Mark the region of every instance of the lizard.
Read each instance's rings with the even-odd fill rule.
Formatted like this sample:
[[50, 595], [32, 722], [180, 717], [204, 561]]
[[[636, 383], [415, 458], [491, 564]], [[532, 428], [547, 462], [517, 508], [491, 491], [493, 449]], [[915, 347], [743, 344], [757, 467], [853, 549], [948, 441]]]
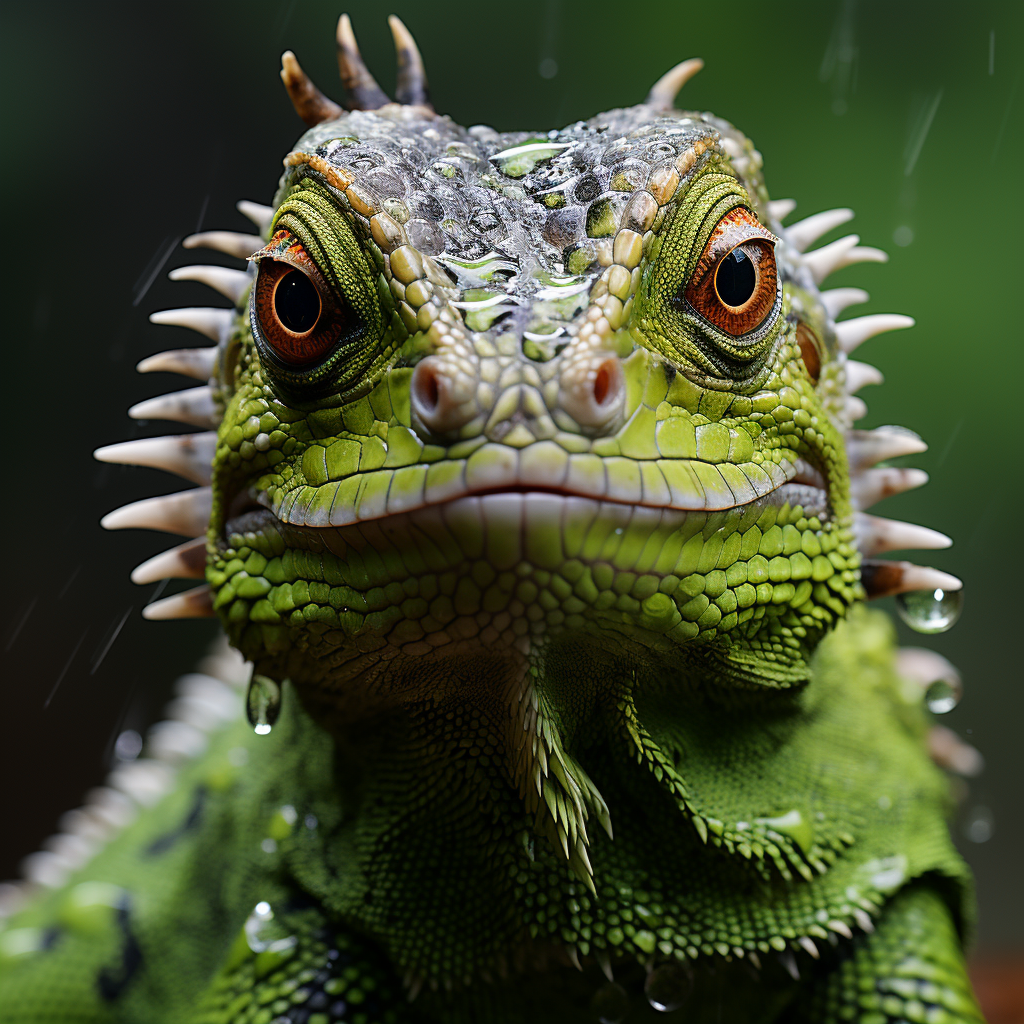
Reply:
[[853, 213], [835, 209], [784, 227], [794, 203], [769, 199], [758, 150], [727, 121], [673, 107], [677, 93], [702, 64], [689, 59], [659, 78], [644, 102], [551, 131], [501, 133], [436, 114], [412, 35], [392, 16], [399, 71], [394, 102], [371, 77], [344, 15], [336, 36], [346, 108], [325, 97], [286, 51], [280, 75], [307, 130], [288, 154], [273, 205], [239, 204], [259, 233], [203, 232], [184, 241], [246, 261], [248, 267], [185, 266], [170, 277], [207, 283], [232, 305], [154, 313], [152, 321], [200, 331], [213, 346], [163, 352], [139, 364], [203, 382], [131, 408], [135, 419], [182, 421], [200, 432], [106, 446], [99, 460], [165, 468], [198, 486], [111, 512], [104, 526], [158, 529], [190, 538], [135, 569], [133, 580], [203, 579], [203, 584], [147, 606], [147, 618], [217, 617], [251, 672], [243, 702], [241, 661], [221, 649], [184, 683], [170, 719], [150, 733], [147, 757], [124, 767], [70, 819], [63, 840], [29, 861], [29, 895], [0, 933], [0, 1021], [296, 1024], [560, 1021], [980, 1022], [962, 958], [973, 915], [970, 877], [947, 837], [948, 781], [928, 757], [923, 687], [945, 671], [928, 652], [897, 656], [891, 620], [863, 603], [884, 595], [929, 596], [940, 617], [962, 584], [946, 573], [877, 555], [950, 543], [934, 531], [865, 514], [878, 499], [925, 483], [922, 471], [883, 464], [925, 446], [902, 428], [854, 429], [865, 408], [855, 392], [881, 375], [848, 356], [868, 337], [913, 324], [895, 313], [838, 319], [867, 293], [819, 287], [834, 270], [885, 256], [853, 235], [809, 249]]

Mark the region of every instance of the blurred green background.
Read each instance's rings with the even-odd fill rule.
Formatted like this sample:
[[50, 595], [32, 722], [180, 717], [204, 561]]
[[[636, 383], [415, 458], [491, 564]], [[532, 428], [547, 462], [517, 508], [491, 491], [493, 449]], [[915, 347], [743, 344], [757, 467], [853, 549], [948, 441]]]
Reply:
[[[873, 339], [857, 355], [884, 370], [886, 385], [865, 390], [869, 426], [899, 422], [923, 434], [932, 450], [913, 461], [933, 474], [928, 488], [887, 501], [879, 513], [923, 523], [954, 536], [956, 545], [927, 559], [965, 579], [964, 618], [950, 634], [922, 639], [904, 630], [904, 641], [938, 649], [963, 670], [966, 697], [943, 721], [983, 752], [988, 767], [971, 785], [953, 828], [977, 875], [982, 946], [1024, 946], [1022, 621], [1020, 499], [1021, 282], [1022, 4], [977, 2], [957, 8], [920, 2], [696, 3], [414, 3], [349, 3], [364, 56], [386, 88], [392, 87], [394, 61], [384, 16], [392, 9], [408, 23], [424, 53], [436, 106], [466, 125], [545, 129], [640, 100], [661, 72], [685, 57], [703, 55], [707, 68], [685, 88], [679, 105], [713, 111], [739, 125], [760, 147], [772, 196], [798, 199], [798, 217], [839, 205], [852, 205], [863, 242], [889, 249], [889, 265], [849, 268], [828, 283], [866, 287], [873, 299], [862, 311], [899, 311], [915, 316], [917, 329]], [[143, 355], [195, 339], [145, 319], [155, 309], [212, 301], [200, 285], [167, 283], [166, 270], [192, 261], [174, 242], [201, 227], [246, 229], [234, 200], [270, 201], [285, 152], [302, 129], [278, 80], [279, 53], [291, 47], [323, 90], [340, 98], [333, 49], [336, 2], [6, 4], [2, 6], [4, 280], [4, 577], [0, 648], [4, 653], [0, 878], [9, 876], [112, 764], [115, 737], [157, 719], [176, 676], [189, 669], [215, 630], [210, 623], [145, 623], [138, 614], [153, 592], [129, 583], [129, 568], [165, 544], [146, 533], [103, 534], [99, 515], [130, 500], [179, 487], [160, 473], [100, 466], [89, 459], [93, 447], [139, 434], [123, 413], [127, 405], [163, 390], [167, 380], [135, 377], [133, 366]]]

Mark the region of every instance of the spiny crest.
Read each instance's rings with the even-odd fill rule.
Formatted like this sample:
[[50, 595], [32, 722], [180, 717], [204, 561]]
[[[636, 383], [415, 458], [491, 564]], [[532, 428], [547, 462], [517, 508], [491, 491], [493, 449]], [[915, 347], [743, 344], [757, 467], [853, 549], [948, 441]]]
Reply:
[[[336, 33], [337, 55], [340, 76], [348, 97], [347, 107], [343, 108], [323, 94], [306, 75], [292, 51], [286, 51], [282, 56], [281, 76], [297, 113], [309, 127], [340, 117], [347, 110], [376, 110], [392, 102], [373, 77], [361, 56], [348, 15], [344, 13], [339, 20]], [[391, 15], [388, 20], [395, 46], [398, 65], [396, 103], [403, 105], [415, 105], [433, 113], [423, 62], [413, 37], [398, 17]]]

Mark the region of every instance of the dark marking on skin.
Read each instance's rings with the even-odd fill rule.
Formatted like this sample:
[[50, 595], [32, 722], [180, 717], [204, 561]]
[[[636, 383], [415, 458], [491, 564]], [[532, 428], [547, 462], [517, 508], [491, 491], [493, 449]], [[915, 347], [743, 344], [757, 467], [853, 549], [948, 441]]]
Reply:
[[119, 964], [115, 967], [104, 967], [97, 976], [97, 987], [103, 1000], [111, 1003], [119, 997], [142, 965], [143, 958], [142, 951], [131, 929], [131, 915], [130, 900], [126, 897], [117, 909], [117, 924], [122, 934], [122, 944]]
[[153, 841], [145, 850], [147, 856], [158, 856], [168, 851], [181, 839], [191, 831], [197, 827], [201, 819], [207, 795], [206, 787], [200, 786], [196, 789], [193, 804], [185, 818], [178, 826]]

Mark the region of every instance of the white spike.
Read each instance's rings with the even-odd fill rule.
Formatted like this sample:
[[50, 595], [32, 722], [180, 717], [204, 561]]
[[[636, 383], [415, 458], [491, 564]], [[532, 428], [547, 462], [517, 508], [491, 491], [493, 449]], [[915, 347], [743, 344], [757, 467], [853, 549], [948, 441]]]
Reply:
[[20, 871], [27, 881], [48, 888], [58, 889], [65, 881], [72, 868], [53, 852], [39, 851], [24, 858], [20, 864]]
[[844, 416], [847, 423], [851, 424], [864, 417], [867, 413], [867, 405], [860, 399], [852, 395], [847, 395], [844, 401]]
[[875, 366], [854, 360], [847, 360], [846, 365], [846, 390], [848, 394], [853, 394], [865, 386], [882, 384], [885, 380], [882, 374]]
[[265, 235], [271, 223], [276, 210], [272, 207], [246, 200], [241, 200], [236, 203], [236, 209], [259, 228], [261, 235]]
[[927, 550], [948, 548], [952, 543], [951, 538], [937, 531], [915, 524], [873, 516], [859, 512], [855, 514], [854, 531], [862, 556], [870, 557], [893, 550]]
[[199, 712], [203, 717], [203, 730], [208, 731], [216, 728], [222, 723], [229, 723], [239, 719], [241, 708], [238, 694], [228, 685], [216, 678], [200, 672], [193, 672], [180, 677], [175, 683], [175, 692], [180, 700], [188, 703], [192, 712]]
[[141, 500], [119, 508], [105, 515], [100, 521], [100, 525], [105, 529], [144, 528], [191, 537], [204, 535], [208, 527], [212, 509], [212, 490], [209, 486]]
[[767, 202], [767, 211], [769, 216], [780, 222], [786, 218], [796, 207], [796, 201], [791, 199], [780, 199]]
[[844, 287], [828, 290], [820, 293], [820, 298], [831, 319], [835, 320], [845, 309], [852, 305], [866, 303], [869, 299], [869, 294], [861, 288]]
[[197, 331], [218, 343], [226, 341], [230, 334], [235, 311], [231, 309], [208, 307], [188, 307], [151, 313], [149, 319], [152, 324], [178, 326]]
[[913, 327], [915, 323], [913, 318], [899, 314], [870, 314], [835, 324], [835, 331], [840, 348], [848, 354], [865, 341], [881, 333]]
[[853, 916], [861, 930], [870, 934], [875, 930], [874, 924], [870, 916], [867, 912], [860, 908], [853, 909]]
[[962, 581], [956, 577], [931, 567], [921, 566], [905, 561], [875, 560], [864, 560], [861, 566], [861, 581], [870, 599], [891, 596], [901, 593], [916, 591], [957, 591], [963, 588]]
[[144, 806], [152, 806], [170, 789], [173, 782], [173, 772], [170, 766], [151, 758], [142, 758], [114, 769], [108, 779], [109, 785], [128, 796], [137, 803]]
[[209, 380], [213, 374], [218, 353], [218, 345], [204, 348], [169, 350], [157, 353], [140, 361], [136, 368], [139, 373], [156, 372], [171, 372], [201, 380]]
[[888, 258], [887, 254], [875, 248], [858, 246], [859, 235], [849, 235], [835, 241], [804, 255], [803, 260], [805, 266], [809, 269], [816, 284], [820, 285], [831, 274], [850, 265], [861, 262], [886, 262]]
[[102, 447], [94, 451], [94, 458], [102, 462], [150, 467], [166, 470], [198, 484], [209, 484], [212, 478], [212, 463], [216, 447], [217, 436], [214, 431], [200, 433], [139, 439]]
[[84, 808], [86, 812], [94, 815], [114, 829], [124, 828], [133, 821], [137, 813], [136, 807], [125, 795], [107, 785], [89, 790], [86, 795]]
[[201, 427], [212, 428], [217, 426], [219, 419], [214, 402], [212, 389], [208, 385], [155, 397], [132, 406], [127, 412], [130, 417], [137, 420], [158, 419], [182, 422]]
[[56, 854], [64, 861], [76, 868], [81, 867], [90, 859], [95, 851], [97, 844], [84, 836], [66, 832], [62, 832], [48, 837], [42, 844], [43, 849]]
[[899, 647], [895, 659], [898, 673], [916, 683], [925, 691], [932, 683], [940, 680], [948, 682], [957, 692], [963, 687], [959, 671], [950, 661], [936, 651], [921, 647]]
[[829, 231], [853, 219], [854, 211], [845, 207], [822, 212], [808, 217], [785, 229], [785, 238], [801, 253]]
[[815, 959], [820, 959], [820, 954], [813, 940], [806, 936], [802, 936], [797, 939], [800, 946], [810, 955]]
[[839, 920], [830, 920], [825, 927], [847, 939], [853, 939], [853, 934], [848, 925]]
[[846, 447], [851, 470], [858, 470], [895, 457], [923, 452], [927, 450], [927, 445], [918, 435], [909, 429], [897, 426], [881, 426], [872, 430], [850, 430], [846, 436]]
[[212, 606], [212, 592], [209, 586], [205, 585], [151, 603], [143, 609], [142, 616], [148, 620], [163, 620], [179, 618], [203, 618], [212, 617], [216, 614]]
[[185, 543], [163, 552], [142, 563], [132, 571], [131, 578], [134, 583], [142, 585], [165, 579], [202, 579], [205, 573], [206, 557], [206, 544], [205, 537], [198, 537]]
[[197, 757], [206, 749], [208, 742], [206, 735], [200, 730], [184, 722], [175, 720], [165, 720], [155, 724], [149, 731], [146, 739], [148, 750], [155, 758], [172, 763]]
[[264, 240], [259, 236], [226, 231], [210, 231], [194, 234], [184, 239], [182, 246], [187, 249], [198, 248], [207, 248], [246, 260], [252, 255], [264, 247]]
[[949, 728], [936, 725], [930, 730], [928, 738], [928, 748], [931, 758], [940, 766], [963, 777], [970, 778], [978, 776], [984, 769], [984, 758], [976, 748], [962, 740]]
[[230, 268], [208, 265], [192, 265], [174, 269], [167, 275], [171, 281], [196, 281], [212, 288], [237, 305], [252, 284], [252, 279], [247, 272]]
[[851, 475], [851, 494], [854, 506], [858, 509], [866, 509], [887, 497], [920, 487], [928, 482], [928, 474], [921, 469], [910, 467], [881, 467], [879, 468], [863, 469]]

